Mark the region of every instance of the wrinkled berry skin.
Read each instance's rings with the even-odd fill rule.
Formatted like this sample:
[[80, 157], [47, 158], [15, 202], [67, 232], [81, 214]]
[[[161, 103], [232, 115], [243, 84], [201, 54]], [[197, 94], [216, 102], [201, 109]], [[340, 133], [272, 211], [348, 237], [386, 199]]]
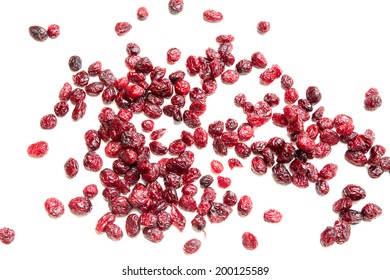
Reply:
[[5, 228], [0, 228], [0, 242], [2, 242], [4, 244], [8, 245], [14, 241], [15, 237], [15, 231], [12, 229], [4, 227]]
[[185, 254], [193, 254], [197, 252], [201, 246], [201, 241], [197, 239], [194, 238], [186, 242], [183, 247], [183, 250]]
[[265, 211], [263, 216], [264, 220], [264, 221], [272, 223], [279, 223], [282, 219], [282, 215], [279, 211], [272, 209]]
[[168, 4], [169, 12], [172, 14], [177, 14], [183, 11], [184, 5], [184, 1], [182, 0], [170, 0]]
[[43, 141], [39, 141], [29, 145], [29, 147], [27, 149], [27, 154], [31, 157], [36, 158], [40, 158], [46, 155], [48, 151], [48, 146], [47, 142]]
[[71, 199], [68, 205], [72, 213], [76, 215], [86, 215], [90, 213], [92, 209], [92, 204], [90, 200], [90, 199], [83, 197], [76, 197], [72, 199]]
[[332, 245], [336, 242], [336, 235], [335, 231], [333, 227], [328, 226], [321, 234], [320, 237], [320, 242], [323, 247], [328, 247]]
[[248, 216], [250, 212], [251, 212], [253, 207], [253, 203], [250, 197], [245, 195], [243, 196], [242, 196], [238, 202], [237, 207], [238, 212], [240, 216]]
[[55, 198], [52, 197], [47, 199], [44, 204], [45, 209], [49, 216], [53, 218], [57, 218], [61, 217], [64, 213], [64, 207], [63, 203], [59, 200]]
[[363, 220], [366, 221], [372, 221], [372, 220], [377, 218], [378, 217], [382, 214], [382, 208], [377, 205], [373, 203], [368, 203], [362, 208], [361, 212], [363, 216]]
[[206, 10], [203, 14], [203, 19], [208, 22], [216, 23], [222, 21], [223, 17], [222, 13], [219, 12], [214, 10]]
[[34, 25], [34, 26], [29, 27], [29, 31], [30, 35], [33, 39], [37, 41], [42, 42], [46, 40], [47, 40], [48, 36], [46, 29], [42, 27]]
[[245, 249], [249, 250], [253, 250], [257, 248], [258, 246], [258, 242], [256, 236], [255, 237], [252, 233], [246, 232], [242, 235], [242, 243]]

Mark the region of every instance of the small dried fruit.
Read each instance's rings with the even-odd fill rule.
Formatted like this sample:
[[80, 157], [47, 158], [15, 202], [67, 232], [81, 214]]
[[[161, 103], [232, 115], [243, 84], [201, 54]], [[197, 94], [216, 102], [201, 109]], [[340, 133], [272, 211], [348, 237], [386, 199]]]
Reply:
[[188, 241], [184, 244], [183, 249], [186, 254], [192, 254], [197, 252], [201, 246], [201, 241], [195, 238]]
[[253, 250], [257, 248], [258, 246], [258, 241], [256, 237], [256, 236], [249, 232], [245, 232], [242, 236], [242, 243], [245, 249], [249, 250]]
[[263, 219], [264, 217], [264, 221], [272, 223], [279, 223], [282, 219], [282, 214], [277, 210], [271, 209], [264, 212]]

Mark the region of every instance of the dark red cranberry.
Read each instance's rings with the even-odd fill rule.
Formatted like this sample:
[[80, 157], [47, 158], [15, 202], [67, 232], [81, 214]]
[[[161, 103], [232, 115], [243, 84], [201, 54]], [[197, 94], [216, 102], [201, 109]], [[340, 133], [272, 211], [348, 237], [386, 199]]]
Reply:
[[377, 89], [375, 88], [370, 88], [365, 94], [364, 104], [364, 108], [369, 111], [373, 111], [379, 108], [382, 104], [382, 100]]
[[164, 211], [161, 211], [161, 212], [157, 214], [157, 224], [158, 228], [162, 230], [162, 231], [166, 231], [167, 230], [171, 227], [172, 223], [171, 216], [168, 212]]
[[322, 95], [318, 88], [314, 86], [311, 86], [307, 88], [306, 93], [306, 99], [313, 105], [317, 104], [321, 99], [322, 97]]
[[193, 238], [195, 239], [191, 239], [184, 244], [183, 249], [184, 253], [189, 255], [197, 252], [201, 246], [201, 241], [197, 239]]
[[252, 211], [253, 205], [252, 199], [249, 196], [245, 195], [239, 199], [237, 206], [237, 210], [240, 216], [248, 216], [251, 211]]
[[42, 129], [46, 129], [47, 130], [55, 128], [55, 127], [57, 124], [57, 119], [55, 115], [53, 114], [49, 114], [44, 116], [43, 116], [40, 121], [40, 125]]
[[263, 217], [264, 221], [272, 223], [279, 223], [282, 219], [282, 214], [277, 210], [271, 209], [264, 212]]
[[270, 23], [266, 21], [260, 21], [257, 25], [257, 31], [262, 34], [263, 34], [269, 31], [270, 29]]
[[101, 169], [103, 165], [103, 161], [101, 157], [95, 152], [91, 150], [86, 153], [83, 160], [83, 164], [86, 169], [90, 171], [96, 172], [100, 170]]
[[81, 197], [76, 197], [70, 200], [69, 204], [68, 205], [72, 213], [76, 215], [86, 215], [90, 213], [92, 209], [92, 204], [89, 198], [83, 197], [79, 196]]
[[349, 210], [344, 210], [339, 213], [339, 219], [346, 222], [350, 224], [357, 224], [359, 223], [363, 220], [363, 216], [361, 212], [351, 209], [347, 209]]
[[341, 211], [350, 209], [352, 206], [353, 201], [350, 198], [346, 197], [345, 198], [341, 198], [335, 202], [334, 201], [333, 207], [333, 211], [337, 213], [341, 212]]
[[92, 77], [98, 76], [100, 73], [102, 69], [102, 63], [99, 61], [95, 61], [97, 62], [92, 63], [88, 68], [87, 70], [88, 74]]
[[245, 232], [242, 236], [242, 243], [245, 249], [249, 250], [253, 250], [257, 248], [258, 246], [258, 242], [256, 236], [249, 232]]
[[342, 191], [342, 193], [343, 197], [347, 197], [351, 199], [353, 201], [357, 201], [365, 198], [366, 197], [366, 193], [364, 189], [361, 187], [357, 185], [352, 184], [348, 184]]
[[214, 182], [214, 178], [210, 175], [205, 175], [201, 177], [199, 181], [200, 186], [204, 188], [208, 187]]
[[143, 228], [143, 234], [146, 239], [154, 243], [158, 243], [162, 240], [164, 236], [163, 231], [156, 227], [152, 228], [150, 227], [147, 227]]
[[226, 220], [231, 213], [233, 211], [231, 207], [223, 203], [213, 202], [211, 202], [211, 206], [207, 214], [208, 217], [211, 223], [220, 223]]
[[242, 59], [236, 64], [236, 68], [237, 72], [241, 75], [245, 75], [250, 73], [252, 69], [252, 63], [251, 61], [246, 59]]
[[98, 233], [102, 233], [104, 232], [106, 227], [110, 224], [113, 224], [115, 221], [116, 217], [113, 213], [109, 212], [105, 214], [98, 220], [98, 221], [96, 225], [95, 230]]
[[256, 156], [252, 158], [251, 163], [251, 170], [256, 174], [260, 175], [264, 175], [267, 171], [267, 165], [263, 158], [264, 157]]
[[226, 145], [224, 140], [222, 138], [218, 137], [219, 138], [215, 138], [213, 142], [213, 148], [214, 152], [218, 155], [223, 156], [227, 155], [228, 151], [227, 149], [227, 145]]
[[70, 69], [71, 70], [75, 72], [79, 71], [82, 67], [82, 61], [80, 57], [76, 55], [74, 55], [69, 58], [68, 65]]
[[179, 204], [180, 208], [186, 211], [193, 212], [195, 212], [197, 208], [197, 204], [193, 196], [187, 195], [183, 195], [179, 200], [178, 206]]
[[228, 165], [230, 169], [232, 169], [238, 167], [243, 167], [242, 163], [240, 162], [241, 161], [235, 158], [231, 158], [229, 159], [228, 160]]
[[281, 76], [281, 85], [283, 89], [287, 89], [292, 87], [294, 83], [294, 82], [293, 78], [288, 75], [285, 74]]
[[264, 96], [263, 100], [269, 104], [269, 106], [274, 107], [278, 105], [280, 101], [280, 99], [276, 94], [272, 93], [268, 93]]
[[345, 221], [341, 220], [336, 220], [333, 227], [335, 232], [336, 242], [338, 244], [342, 244], [348, 241], [350, 237], [350, 234], [351, 228], [349, 223]]
[[60, 34], [60, 26], [56, 24], [52, 24], [48, 26], [47, 30], [47, 34], [49, 38], [53, 39], [57, 38]]
[[77, 174], [79, 170], [79, 166], [77, 160], [73, 158], [69, 158], [65, 163], [64, 165], [65, 173], [68, 178], [74, 178]]
[[168, 149], [169, 152], [174, 155], [178, 155], [185, 151], [187, 146], [186, 145], [181, 139], [177, 139], [177, 140], [172, 141], [169, 146]]
[[237, 120], [229, 118], [225, 123], [225, 129], [228, 131], [233, 131], [238, 127], [238, 123]]
[[328, 163], [330, 164], [327, 164], [320, 170], [319, 175], [320, 178], [325, 180], [329, 180], [335, 177], [337, 173], [338, 167], [336, 164]]
[[358, 166], [362, 166], [366, 165], [367, 161], [367, 158], [363, 152], [359, 151], [353, 151], [349, 150], [345, 152], [345, 159], [352, 164]]
[[218, 120], [219, 121], [214, 121], [213, 123], [209, 124], [208, 129], [208, 134], [211, 136], [209, 137], [215, 138], [221, 136], [224, 130], [224, 123], [222, 121]]
[[109, 187], [113, 186], [114, 184], [119, 178], [118, 174], [117, 174], [112, 170], [108, 168], [104, 168], [106, 169], [101, 170], [99, 175], [100, 179], [101, 182], [104, 186]]
[[377, 218], [378, 217], [382, 214], [382, 208], [377, 205], [373, 203], [368, 203], [362, 208], [361, 212], [363, 216], [363, 220], [366, 221], [372, 221], [372, 220]]
[[234, 101], [235, 105], [238, 107], [243, 107], [244, 105], [247, 101], [246, 95], [243, 93], [239, 93], [239, 94], [235, 96]]
[[114, 27], [116, 33], [118, 36], [122, 36], [129, 32], [130, 31], [132, 27], [130, 23], [128, 22], [118, 22], [117, 24], [116, 22], [115, 29]]
[[42, 42], [48, 39], [48, 34], [45, 28], [42, 28], [44, 27], [34, 25], [29, 27], [29, 33], [32, 38], [37, 41]]
[[96, 185], [94, 184], [90, 184], [86, 186], [85, 186], [83, 190], [83, 192], [84, 196], [90, 199], [93, 199], [98, 194], [98, 190]]
[[53, 218], [57, 218], [61, 217], [64, 213], [64, 206], [62, 202], [56, 198], [52, 197], [46, 200], [44, 204], [45, 209], [49, 216]]
[[275, 179], [277, 183], [286, 185], [291, 183], [292, 182], [292, 178], [290, 173], [284, 164], [278, 163], [272, 167], [273, 176]]
[[327, 181], [322, 179], [319, 179], [315, 184], [315, 188], [317, 193], [320, 195], [327, 195], [325, 194], [329, 193], [329, 185]]
[[204, 230], [204, 229], [206, 226], [206, 221], [204, 217], [204, 216], [198, 214], [198, 215], [195, 216], [191, 222], [192, 227], [196, 230], [199, 231]]
[[336, 233], [334, 228], [329, 226], [321, 233], [320, 238], [320, 242], [323, 247], [328, 247], [332, 245], [336, 242]]
[[139, 218], [137, 214], [131, 213], [133, 214], [128, 215], [126, 221], [126, 232], [129, 237], [134, 237], [138, 235], [140, 231], [140, 229]]
[[87, 105], [84, 101], [77, 103], [72, 112], [72, 119], [75, 121], [77, 121], [81, 119], [85, 115], [87, 107]]
[[178, 13], [182, 12], [182, 11], [184, 7], [184, 1], [182, 0], [170, 0], [168, 4], [168, 6], [170, 13], [174, 14], [178, 14]]
[[105, 231], [108, 238], [114, 241], [118, 241], [118, 240], [122, 239], [123, 235], [123, 231], [122, 230], [118, 225], [111, 223], [105, 227]]
[[133, 207], [127, 198], [123, 196], [116, 196], [116, 197], [110, 200], [109, 203], [109, 207], [112, 213], [118, 216], [126, 216], [130, 212]]
[[186, 125], [190, 128], [196, 128], [200, 126], [201, 124], [199, 117], [193, 112], [189, 110], [185, 110], [183, 114], [183, 120]]
[[177, 48], [172, 48], [167, 51], [167, 62], [171, 64], [173, 64], [177, 62], [180, 59], [181, 55], [181, 51]]

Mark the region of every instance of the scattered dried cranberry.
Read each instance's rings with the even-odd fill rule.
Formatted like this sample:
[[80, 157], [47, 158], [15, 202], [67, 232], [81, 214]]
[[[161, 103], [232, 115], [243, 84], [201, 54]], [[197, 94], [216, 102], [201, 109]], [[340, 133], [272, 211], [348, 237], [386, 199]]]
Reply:
[[210, 164], [211, 168], [211, 171], [217, 174], [219, 174], [224, 170], [224, 166], [223, 165], [220, 161], [216, 160], [212, 160]]
[[352, 184], [348, 184], [342, 191], [342, 193], [343, 197], [347, 197], [351, 199], [353, 201], [357, 201], [365, 198], [366, 197], [366, 193], [364, 189], [361, 187], [357, 185]]
[[222, 188], [228, 188], [231, 184], [231, 179], [229, 177], [217, 176], [217, 182], [219, 187]]
[[167, 62], [171, 64], [173, 64], [177, 62], [181, 57], [181, 51], [177, 48], [172, 48], [167, 51]]
[[222, 13], [219, 12], [214, 10], [205, 10], [203, 14], [203, 19], [208, 22], [216, 23], [222, 21], [223, 17]]
[[341, 212], [341, 211], [350, 209], [352, 206], [353, 201], [350, 198], [346, 197], [345, 198], [341, 198], [334, 203], [333, 206], [333, 211], [337, 213]]
[[263, 216], [264, 220], [264, 221], [272, 223], [279, 223], [282, 219], [282, 214], [277, 210], [272, 209], [265, 211]]
[[239, 73], [237, 71], [233, 70], [226, 70], [226, 71], [222, 73], [221, 78], [222, 82], [226, 84], [233, 84], [238, 81], [239, 77]]
[[382, 208], [377, 205], [373, 203], [368, 203], [362, 208], [361, 212], [363, 216], [363, 220], [366, 221], [371, 221], [374, 219], [375, 219], [382, 214]]
[[12, 229], [5, 227], [4, 228], [0, 228], [0, 241], [4, 244], [8, 245], [14, 241], [15, 237], [15, 231]]
[[329, 226], [321, 233], [320, 240], [320, 242], [323, 247], [328, 247], [332, 245], [336, 242], [336, 233], [334, 228]]
[[363, 220], [363, 216], [361, 212], [351, 209], [347, 209], [349, 210], [342, 210], [339, 214], [339, 219], [344, 221], [350, 224], [357, 224], [359, 223]]
[[45, 209], [49, 216], [53, 218], [57, 218], [61, 217], [64, 213], [64, 206], [62, 202], [56, 198], [52, 197], [47, 199], [44, 204]]
[[36, 158], [40, 158], [46, 155], [48, 151], [48, 146], [47, 142], [43, 141], [39, 141], [37, 142], [32, 144], [27, 148], [27, 152], [30, 157]]
[[269, 31], [270, 29], [270, 23], [265, 21], [260, 21], [257, 26], [257, 31], [262, 34], [263, 34]]
[[192, 227], [197, 231], [199, 231], [204, 230], [204, 229], [206, 226], [206, 221], [204, 217], [204, 216], [198, 214], [198, 215], [195, 216], [191, 222]]
[[261, 52], [256, 52], [252, 54], [251, 59], [251, 60], [253, 67], [258, 68], [265, 68], [268, 64], [267, 60]]
[[158, 228], [154, 228], [146, 227], [143, 230], [143, 234], [146, 239], [154, 243], [156, 243], [160, 242], [163, 238], [164, 236], [163, 231]]
[[114, 27], [116, 33], [118, 36], [122, 36], [129, 32], [130, 31], [132, 27], [130, 23], [126, 22], [118, 22], [117, 24], [116, 22], [115, 29]]
[[201, 241], [195, 238], [190, 240], [185, 243], [183, 249], [186, 254], [192, 254], [197, 252], [201, 246]]
[[258, 246], [258, 242], [256, 236], [249, 232], [245, 232], [242, 236], [242, 243], [245, 249], [249, 250], [253, 250], [257, 248]]
[[47, 34], [49, 38], [53, 39], [57, 38], [60, 34], [60, 29], [59, 25], [55, 24], [52, 24], [48, 26], [47, 30]]
[[146, 7], [140, 7], [139, 9], [138, 7], [137, 14], [137, 18], [142, 21], [147, 19], [149, 15], [149, 13]]
[[83, 190], [83, 192], [84, 196], [90, 199], [93, 199], [98, 193], [98, 189], [96, 185], [97, 184], [90, 184], [86, 186], [85, 186]]
[[350, 237], [351, 227], [349, 223], [345, 221], [341, 220], [336, 220], [333, 227], [334, 228], [335, 236], [336, 240], [335, 240], [337, 244], [342, 244], [348, 241]]
[[220, 223], [226, 220], [231, 213], [233, 211], [231, 207], [223, 203], [215, 202], [211, 202], [211, 206], [208, 212], [207, 211], [207, 215], [211, 223]]
[[30, 26], [29, 29], [30, 36], [35, 40], [41, 42], [47, 40], [48, 36], [46, 29], [40, 26], [33, 25], [35, 26]]
[[118, 240], [122, 239], [123, 235], [123, 232], [121, 228], [117, 225], [113, 223], [109, 223], [105, 228], [105, 231], [108, 238], [114, 241], [118, 241]]
[[76, 55], [74, 55], [69, 58], [68, 65], [70, 69], [71, 70], [75, 72], [79, 71], [82, 67], [82, 61], [80, 57]]
[[55, 115], [53, 114], [49, 114], [44, 116], [43, 116], [40, 121], [40, 125], [42, 129], [46, 129], [47, 130], [55, 128], [55, 127], [57, 124], [57, 119]]
[[337, 173], [338, 168], [339, 167], [335, 164], [329, 163], [331, 164], [326, 164], [321, 170], [319, 173], [319, 177], [325, 180], [329, 180], [335, 177]]
[[79, 196], [81, 197], [76, 197], [70, 200], [69, 204], [68, 205], [72, 213], [76, 215], [86, 215], [90, 213], [92, 209], [92, 204], [89, 198], [83, 197]]
[[184, 1], [182, 0], [170, 0], [168, 4], [168, 6], [170, 13], [174, 14], [178, 14], [178, 13], [182, 12], [182, 11], [184, 7]]
[[65, 173], [68, 178], [74, 178], [78, 173], [79, 169], [79, 165], [76, 159], [72, 158], [70, 158], [65, 162], [64, 167]]
[[237, 210], [240, 216], [248, 216], [251, 211], [252, 211], [253, 205], [252, 199], [249, 196], [245, 195], [239, 199], [237, 206]]
[[379, 108], [382, 104], [382, 100], [377, 89], [375, 88], [370, 88], [365, 94], [364, 104], [364, 108], [369, 111], [373, 111]]

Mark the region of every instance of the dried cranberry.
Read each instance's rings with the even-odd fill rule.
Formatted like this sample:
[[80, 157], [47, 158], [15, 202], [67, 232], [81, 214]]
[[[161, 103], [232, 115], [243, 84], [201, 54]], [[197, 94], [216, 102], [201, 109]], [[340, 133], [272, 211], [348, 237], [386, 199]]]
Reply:
[[201, 187], [205, 188], [210, 186], [214, 181], [214, 178], [210, 175], [205, 175], [201, 177], [199, 182]]
[[105, 227], [105, 231], [108, 238], [114, 241], [116, 241], [120, 240], [123, 236], [123, 232], [119, 226], [115, 224], [111, 223]]
[[56, 24], [52, 24], [48, 26], [47, 30], [47, 34], [49, 38], [53, 39], [57, 38], [60, 34], [60, 26]]
[[373, 111], [379, 108], [382, 104], [382, 100], [377, 89], [375, 88], [370, 88], [365, 94], [364, 104], [364, 108], [369, 111]]
[[334, 228], [329, 226], [321, 233], [320, 238], [320, 242], [323, 247], [328, 247], [332, 245], [336, 242], [336, 233]]
[[142, 21], [147, 19], [149, 15], [149, 13], [146, 7], [140, 7], [139, 9], [138, 7], [137, 14], [137, 18]]
[[201, 124], [199, 117], [193, 112], [189, 110], [185, 110], [183, 114], [183, 120], [186, 125], [190, 128], [196, 128], [200, 126]]
[[351, 199], [353, 201], [357, 201], [365, 198], [366, 197], [366, 193], [364, 189], [361, 187], [357, 185], [352, 184], [348, 184], [342, 191], [342, 193], [343, 197], [347, 197]]
[[195, 199], [194, 200], [193, 196], [187, 195], [183, 195], [179, 200], [179, 204], [180, 208], [186, 211], [193, 212], [195, 212], [197, 208], [197, 205]]
[[46, 29], [40, 26], [33, 25], [35, 26], [29, 26], [29, 33], [32, 38], [37, 41], [42, 42], [46, 40], [47, 40], [48, 36]]
[[252, 158], [251, 163], [251, 170], [256, 174], [260, 175], [264, 175], [267, 171], [267, 165], [263, 158], [259, 156], [256, 156]]
[[40, 125], [42, 129], [50, 130], [51, 129], [55, 128], [57, 124], [57, 119], [55, 115], [53, 114], [50, 114], [43, 116], [40, 121]]
[[178, 14], [178, 13], [182, 12], [182, 11], [184, 7], [184, 1], [182, 0], [170, 0], [168, 4], [168, 6], [170, 13], [174, 14]]
[[233, 84], [238, 81], [239, 77], [239, 73], [237, 71], [233, 70], [226, 70], [226, 71], [222, 73], [221, 77], [221, 81], [226, 84]]
[[237, 206], [237, 209], [240, 216], [248, 216], [251, 211], [252, 211], [253, 205], [252, 199], [249, 196], [245, 195], [239, 199]]
[[173, 155], [178, 155], [185, 151], [187, 146], [186, 145], [181, 139], [178, 139], [171, 142], [168, 148], [168, 151]]
[[238, 167], [243, 167], [242, 163], [240, 162], [241, 161], [235, 158], [231, 158], [229, 159], [228, 160], [228, 165], [230, 169], [232, 169]]
[[163, 238], [164, 236], [163, 231], [162, 231], [158, 228], [154, 227], [156, 228], [145, 227], [143, 230], [143, 234], [146, 239], [154, 243], [156, 243], [160, 242]]
[[341, 198], [335, 202], [334, 201], [333, 207], [333, 211], [337, 213], [341, 212], [341, 211], [350, 209], [352, 206], [352, 200], [350, 198], [346, 197], [345, 198]]
[[116, 33], [118, 36], [122, 36], [129, 32], [130, 31], [132, 27], [130, 23], [126, 22], [118, 22], [117, 24], [116, 22], [115, 29], [114, 27]]
[[85, 115], [86, 111], [87, 105], [84, 101], [77, 103], [72, 112], [72, 119], [75, 121], [80, 120]]
[[212, 160], [210, 164], [211, 168], [211, 171], [217, 174], [219, 174], [224, 170], [224, 166], [223, 165], [220, 161], [216, 160]]
[[292, 87], [294, 83], [294, 82], [293, 78], [288, 75], [285, 74], [281, 76], [281, 85], [283, 89], [287, 89]]
[[318, 88], [314, 86], [311, 86], [307, 88], [306, 93], [306, 97], [309, 102], [313, 105], [317, 104], [321, 99], [322, 97], [322, 95]]
[[267, 93], [266, 95], [265, 93], [263, 100], [269, 104], [269, 106], [274, 107], [278, 105], [280, 101], [280, 99], [276, 94], [272, 93]]
[[222, 188], [228, 188], [231, 184], [231, 179], [229, 177], [217, 176], [217, 182], [219, 187]]
[[200, 127], [199, 127], [195, 129], [194, 134], [194, 142], [195, 146], [199, 149], [205, 148], [207, 146], [208, 140], [208, 135], [207, 131]]
[[315, 188], [317, 193], [320, 195], [325, 195], [329, 193], [329, 185], [327, 181], [322, 179], [319, 179], [315, 184]]
[[57, 218], [61, 217], [64, 213], [64, 206], [62, 202], [56, 198], [52, 197], [46, 200], [44, 204], [45, 209], [49, 216], [53, 218]]
[[207, 214], [209, 219], [211, 223], [220, 223], [226, 220], [231, 213], [232, 212], [232, 208], [229, 206], [223, 203], [213, 202], [211, 202], [211, 206]]
[[74, 178], [78, 173], [79, 169], [79, 165], [76, 159], [72, 158], [70, 158], [65, 162], [64, 167], [64, 169], [67, 177], [70, 178]]
[[85, 197], [76, 197], [72, 199], [71, 199], [68, 205], [72, 213], [76, 215], [86, 215], [90, 213], [92, 209], [92, 205], [91, 200]]
[[295, 103], [298, 99], [299, 97], [298, 93], [295, 88], [289, 88], [285, 90], [284, 95], [284, 100], [287, 104], [291, 104]]
[[271, 209], [266, 211], [265, 210], [263, 217], [264, 221], [272, 223], [279, 223], [282, 219], [282, 214], [277, 210]]
[[108, 168], [104, 168], [106, 169], [101, 170], [99, 175], [101, 183], [105, 186], [107, 187], [111, 187], [119, 178], [118, 174], [116, 173], [112, 170]]
[[245, 232], [242, 236], [242, 243], [245, 249], [249, 250], [253, 250], [257, 248], [258, 246], [258, 242], [256, 236], [249, 232]]
[[345, 152], [345, 159], [352, 164], [358, 166], [362, 166], [366, 165], [367, 161], [367, 156], [366, 158], [365, 154], [360, 151], [353, 151], [349, 150]]
[[245, 75], [250, 73], [252, 69], [252, 63], [251, 61], [246, 59], [242, 59], [236, 64], [236, 68], [237, 72], [241, 75]]
[[320, 170], [319, 175], [320, 178], [325, 180], [329, 180], [335, 177], [337, 173], [338, 167], [336, 164], [328, 163], [330, 164], [327, 164]]
[[265, 68], [268, 64], [267, 60], [261, 52], [256, 52], [252, 54], [251, 59], [252, 65], [256, 68]]
[[103, 165], [103, 161], [102, 159], [96, 152], [92, 151], [88, 151], [85, 155], [83, 160], [83, 164], [86, 169], [90, 171], [96, 172], [100, 170], [101, 169]]
[[292, 178], [290, 173], [287, 169], [283, 164], [278, 163], [272, 167], [273, 176], [275, 179], [277, 183], [286, 185], [291, 183], [292, 182]]
[[84, 196], [90, 199], [93, 199], [98, 194], [98, 190], [96, 185], [94, 184], [90, 184], [86, 186], [85, 186], [83, 190], [83, 192]]
[[100, 73], [102, 69], [102, 63], [99, 61], [97, 61], [93, 63], [88, 67], [87, 71], [88, 73], [91, 77], [94, 77], [100, 74]]
[[2, 242], [4, 244], [8, 245], [14, 241], [15, 237], [15, 231], [12, 229], [5, 227], [4, 228], [0, 228], [0, 242]]
[[194, 238], [186, 242], [183, 247], [183, 250], [185, 254], [193, 254], [197, 252], [201, 246], [201, 241], [197, 239]]
[[266, 21], [260, 21], [257, 25], [257, 31], [262, 34], [263, 34], [269, 31], [270, 29], [270, 23]]
[[351, 228], [349, 223], [345, 221], [341, 220], [336, 220], [333, 227], [334, 228], [335, 236], [336, 240], [335, 240], [337, 244], [342, 244], [348, 241], [350, 237], [350, 234]]
[[201, 215], [196, 215], [191, 222], [192, 227], [196, 230], [199, 231], [204, 230], [204, 229], [206, 226], [206, 222], [205, 218]]
[[214, 23], [222, 21], [223, 17], [222, 13], [219, 12], [214, 10], [205, 10], [203, 14], [203, 18], [205, 21]]
[[172, 204], [171, 207], [171, 212], [172, 224], [181, 232], [182, 232], [186, 224], [186, 220], [182, 213], [180, 212], [174, 204]]
[[96, 225], [95, 230], [98, 233], [102, 233], [104, 232], [106, 227], [110, 224], [112, 224], [115, 222], [116, 216], [110, 212], [104, 214], [98, 221]]
[[363, 216], [361, 212], [351, 209], [347, 209], [349, 210], [344, 210], [339, 213], [339, 219], [346, 222], [350, 224], [357, 224], [359, 223], [363, 220]]
[[366, 221], [371, 221], [374, 219], [375, 219], [382, 214], [382, 208], [377, 205], [373, 203], [368, 203], [362, 208], [361, 212], [363, 216], [363, 220]]
[[36, 158], [40, 158], [47, 154], [48, 150], [48, 146], [47, 142], [43, 141], [39, 141], [37, 142], [32, 144], [28, 146], [27, 151], [28, 155], [31, 157]]
[[68, 65], [70, 69], [71, 70], [75, 72], [79, 71], [82, 67], [82, 61], [80, 57], [76, 55], [74, 55], [69, 58]]
[[181, 55], [181, 51], [177, 48], [172, 48], [167, 51], [167, 62], [171, 64], [175, 63], [180, 59]]
[[158, 228], [162, 230], [162, 231], [166, 231], [167, 230], [171, 227], [172, 223], [171, 216], [168, 212], [164, 211], [161, 211], [161, 212], [157, 214], [157, 224]]

